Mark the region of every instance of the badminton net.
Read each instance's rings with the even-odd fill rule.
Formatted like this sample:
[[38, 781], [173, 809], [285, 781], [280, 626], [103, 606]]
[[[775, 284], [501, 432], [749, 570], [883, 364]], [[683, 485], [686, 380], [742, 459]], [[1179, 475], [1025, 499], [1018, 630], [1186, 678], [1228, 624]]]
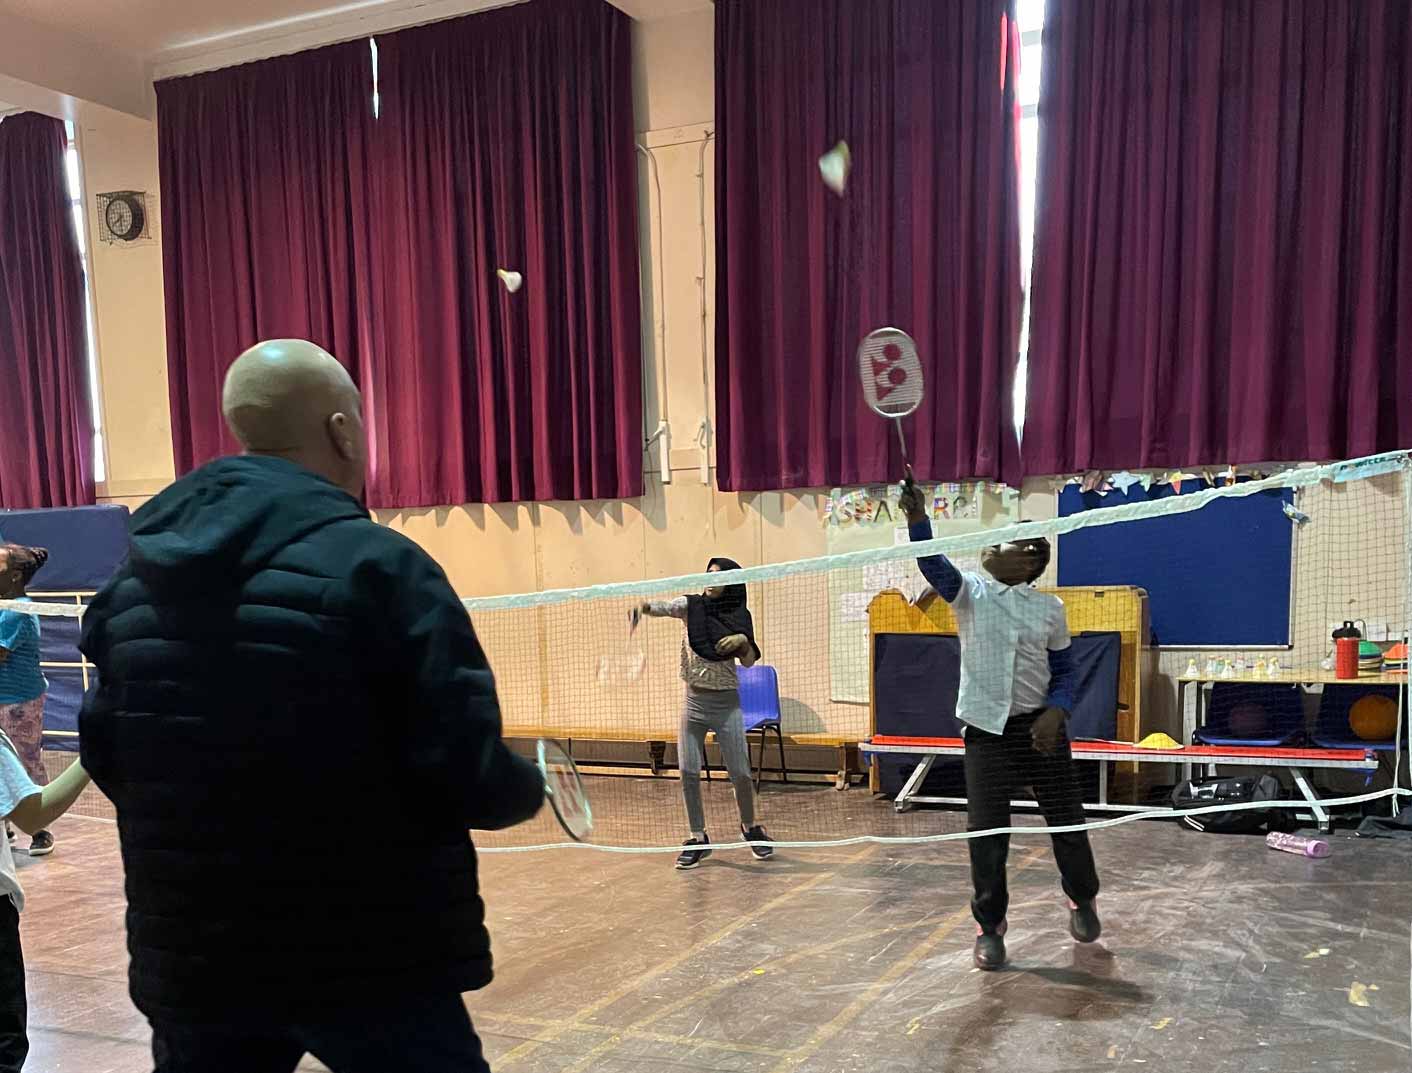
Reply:
[[[726, 578], [746, 587], [761, 661], [741, 676], [744, 723], [765, 725], [748, 736], [749, 768], [763, 767], [753, 813], [778, 845], [835, 844], [858, 840], [928, 841], [970, 837], [957, 722], [957, 617], [918, 571], [917, 555], [944, 554], [977, 586], [985, 548], [1042, 536], [1053, 550], [1035, 593], [1020, 596], [1018, 631], [1049, 639], [1057, 609], [1069, 636], [1077, 681], [1069, 734], [1079, 751], [1164, 734], [1187, 747], [1177, 761], [1075, 760], [1071, 776], [1021, 747], [1007, 769], [1015, 801], [1062, 801], [1072, 791], [1091, 807], [1105, 796], [1113, 811], [1090, 807], [1078, 822], [1093, 829], [1169, 814], [1174, 784], [1208, 774], [1190, 734], [1248, 762], [1222, 761], [1221, 775], [1272, 775], [1286, 796], [1270, 803], [1201, 803], [1201, 813], [1269, 812], [1275, 825], [1306, 826], [1317, 818], [1298, 790], [1302, 780], [1334, 819], [1393, 812], [1406, 789], [1408, 591], [1412, 570], [1412, 467], [1404, 453], [1346, 463], [1303, 467], [1235, 484], [1189, 476], [1184, 495], [1067, 489], [1080, 508], [1061, 516], [933, 540], [745, 569]], [[680, 776], [684, 621], [650, 616], [631, 628], [631, 611], [718, 585], [720, 575], [701, 575], [464, 601], [495, 672], [506, 737], [528, 756], [541, 736], [564, 743], [586, 777], [595, 820], [592, 846], [630, 852], [676, 850], [689, 831]], [[50, 750], [76, 747], [74, 681], [92, 680], [75, 646], [81, 607], [38, 601], [24, 605], [41, 623], [53, 692], [46, 722]], [[717, 846], [740, 843], [740, 816], [722, 739], [707, 738], [701, 796], [706, 829]], [[1014, 665], [984, 648], [973, 654], [968, 696], [1006, 696], [1042, 707], [1030, 693], [1014, 698]], [[514, 830], [476, 836], [487, 849], [528, 849], [563, 844], [565, 838], [548, 811]], [[1347, 621], [1360, 631], [1353, 679], [1341, 679], [1333, 632]], [[1033, 835], [1045, 830], [1036, 810], [1020, 807], [986, 827]], [[901, 811], [895, 800], [924, 757], [904, 750], [945, 744]], [[871, 753], [869, 741], [904, 743]]]

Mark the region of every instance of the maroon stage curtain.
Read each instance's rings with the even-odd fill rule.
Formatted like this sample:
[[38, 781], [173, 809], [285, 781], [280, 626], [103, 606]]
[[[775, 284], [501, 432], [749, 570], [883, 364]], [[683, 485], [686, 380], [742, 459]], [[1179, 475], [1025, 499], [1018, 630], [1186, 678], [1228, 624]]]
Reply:
[[0, 415], [0, 508], [70, 507], [94, 503], [93, 472], [94, 432], [88, 381], [82, 261], [69, 200], [65, 167], [66, 137], [63, 121], [33, 113], [21, 113], [0, 121], [0, 383], [4, 384]]
[[223, 372], [241, 351], [264, 338], [307, 337], [335, 354], [360, 381], [373, 357], [376, 276], [372, 246], [376, 222], [370, 173], [372, 110], [371, 55], [367, 39], [156, 84], [169, 391], [176, 469], [179, 474], [238, 448], [220, 414]]
[[[634, 497], [642, 494], [641, 355], [630, 19], [602, 0], [538, 0], [509, 8], [379, 36], [381, 171], [384, 181], [386, 362], [369, 388], [380, 400], [377, 435], [389, 444], [389, 465], [374, 477], [373, 500], [410, 506], [485, 501]], [[500, 266], [524, 273], [523, 289], [511, 296], [495, 277]]]
[[1412, 6], [1404, 0], [1226, 0], [1050, 0], [1045, 27], [1029, 385], [1023, 452], [1026, 473], [1344, 457], [1412, 446]]
[[[927, 399], [906, 427], [917, 474], [936, 479], [1003, 476], [1017, 461], [1011, 406], [1021, 304], [1015, 87], [1016, 37], [1011, 0], [716, 0], [717, 258], [716, 401], [718, 480], [724, 490], [756, 490], [897, 480], [902, 466], [894, 427], [865, 409], [854, 353], [865, 332], [891, 323], [916, 338], [928, 382]], [[822, 184], [815, 160], [841, 137], [850, 143], [855, 165], [845, 198], [838, 198]]]

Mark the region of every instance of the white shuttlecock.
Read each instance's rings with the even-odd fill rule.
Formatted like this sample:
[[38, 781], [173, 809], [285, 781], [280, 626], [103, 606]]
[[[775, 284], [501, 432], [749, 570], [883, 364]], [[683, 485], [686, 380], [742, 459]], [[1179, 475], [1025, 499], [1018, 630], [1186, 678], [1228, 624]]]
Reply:
[[507, 270], [502, 268], [497, 270], [497, 276], [502, 282], [509, 293], [514, 294], [520, 289], [523, 283], [523, 277], [520, 272]]
[[824, 182], [835, 194], [841, 197], [844, 195], [851, 167], [851, 153], [846, 142], [840, 140], [833, 148], [819, 158], [818, 165]]

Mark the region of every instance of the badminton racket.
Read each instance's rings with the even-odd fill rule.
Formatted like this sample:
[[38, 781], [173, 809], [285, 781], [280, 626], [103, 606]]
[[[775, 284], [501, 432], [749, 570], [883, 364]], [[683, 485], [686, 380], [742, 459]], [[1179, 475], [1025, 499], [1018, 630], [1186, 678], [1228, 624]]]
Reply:
[[867, 405], [876, 414], [894, 421], [904, 464], [910, 479], [911, 469], [902, 420], [916, 411], [924, 398], [924, 378], [915, 342], [906, 332], [894, 327], [883, 327], [868, 333], [861, 342], [857, 352], [859, 375]]
[[544, 777], [546, 797], [561, 827], [576, 842], [583, 842], [591, 835], [593, 824], [591, 807], [579, 771], [571, 756], [558, 742], [552, 739], [539, 739], [537, 746], [537, 762]]
[[635, 640], [635, 634], [642, 617], [640, 609], [635, 607], [629, 614], [629, 626], [622, 651], [601, 656], [598, 665], [598, 685], [608, 687], [617, 686], [636, 681], [640, 678], [646, 662], [646, 653], [640, 640]]

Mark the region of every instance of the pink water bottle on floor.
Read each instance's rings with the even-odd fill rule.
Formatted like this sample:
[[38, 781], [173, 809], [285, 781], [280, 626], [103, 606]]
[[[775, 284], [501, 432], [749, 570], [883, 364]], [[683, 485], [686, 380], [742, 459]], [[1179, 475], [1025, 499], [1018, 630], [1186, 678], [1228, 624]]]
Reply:
[[1324, 840], [1280, 832], [1271, 832], [1267, 835], [1266, 843], [1269, 848], [1312, 858], [1324, 858], [1330, 856], [1331, 850], [1329, 843]]

